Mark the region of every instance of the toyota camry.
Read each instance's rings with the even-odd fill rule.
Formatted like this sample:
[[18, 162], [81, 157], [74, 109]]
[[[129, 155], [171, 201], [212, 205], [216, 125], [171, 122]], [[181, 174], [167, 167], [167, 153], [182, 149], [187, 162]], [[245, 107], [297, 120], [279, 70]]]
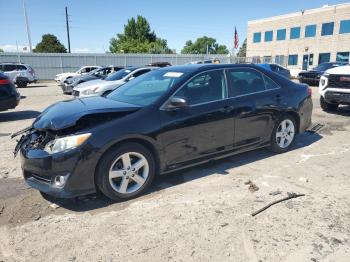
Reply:
[[92, 97], [59, 102], [49, 107], [41, 113], [31, 126], [12, 135], [21, 137], [15, 149], [20, 155], [24, 178], [29, 185], [45, 194], [63, 199], [92, 193], [99, 191], [113, 200], [126, 200], [140, 195], [149, 188], [156, 175], [163, 174], [213, 160], [255, 149], [269, 147], [273, 152], [282, 153], [288, 151], [299, 134], [303, 133], [311, 123], [312, 106], [311, 91], [307, 85], [295, 83], [266, 69], [253, 65], [220, 65], [202, 64], [167, 67], [152, 71], [128, 82], [105, 97]]

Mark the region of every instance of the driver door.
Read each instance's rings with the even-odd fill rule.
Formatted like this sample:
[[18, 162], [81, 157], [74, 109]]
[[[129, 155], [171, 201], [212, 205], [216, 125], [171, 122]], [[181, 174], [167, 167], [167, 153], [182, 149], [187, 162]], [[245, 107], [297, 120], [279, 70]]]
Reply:
[[234, 128], [234, 124], [232, 106], [227, 98], [227, 86], [224, 69], [208, 71], [197, 75], [173, 95], [175, 97], [184, 98], [187, 103], [187, 107], [170, 110], [161, 109], [160, 116], [163, 131], [160, 137], [167, 162], [168, 168], [172, 169], [182, 165], [186, 165], [186, 162], [196, 159], [206, 158], [211, 155], [225, 151], [233, 148]]

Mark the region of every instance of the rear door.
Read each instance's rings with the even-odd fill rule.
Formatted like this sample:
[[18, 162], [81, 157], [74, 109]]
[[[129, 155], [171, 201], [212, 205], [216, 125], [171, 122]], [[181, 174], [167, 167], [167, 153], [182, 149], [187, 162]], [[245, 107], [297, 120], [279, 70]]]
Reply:
[[235, 128], [234, 145], [237, 150], [244, 147], [254, 147], [269, 141], [272, 130], [274, 126], [274, 118], [278, 115], [281, 98], [280, 88], [273, 80], [254, 68], [237, 68], [227, 70], [227, 73], [234, 100], [234, 108]]
[[234, 125], [233, 114], [233, 108], [228, 97], [227, 86], [224, 69], [207, 71], [197, 75], [181, 88], [174, 96], [186, 99], [189, 106], [170, 111], [164, 110], [160, 111], [161, 122], [163, 127], [163, 132], [161, 135], [164, 153], [167, 159], [167, 163], [170, 169], [178, 164], [195, 159], [205, 158], [211, 155], [225, 151], [233, 148]]

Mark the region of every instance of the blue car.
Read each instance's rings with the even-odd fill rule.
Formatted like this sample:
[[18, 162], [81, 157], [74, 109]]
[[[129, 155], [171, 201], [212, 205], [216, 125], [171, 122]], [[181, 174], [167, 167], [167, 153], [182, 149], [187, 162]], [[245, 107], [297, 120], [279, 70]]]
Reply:
[[264, 64], [257, 64], [257, 65], [266, 69], [274, 72], [288, 79], [292, 78], [289, 70], [277, 64], [267, 63]]

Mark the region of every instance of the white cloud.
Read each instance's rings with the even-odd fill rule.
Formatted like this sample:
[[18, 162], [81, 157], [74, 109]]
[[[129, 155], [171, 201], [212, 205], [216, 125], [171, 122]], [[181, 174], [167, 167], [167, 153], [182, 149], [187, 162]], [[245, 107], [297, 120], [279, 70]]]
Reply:
[[[16, 46], [16, 45], [7, 44], [5, 45], [0, 45], [0, 48], [4, 50], [4, 52], [18, 52], [16, 51], [23, 52], [28, 52], [29, 50], [28, 46], [24, 45], [20, 45]], [[28, 50], [23, 50], [26, 49]]]

